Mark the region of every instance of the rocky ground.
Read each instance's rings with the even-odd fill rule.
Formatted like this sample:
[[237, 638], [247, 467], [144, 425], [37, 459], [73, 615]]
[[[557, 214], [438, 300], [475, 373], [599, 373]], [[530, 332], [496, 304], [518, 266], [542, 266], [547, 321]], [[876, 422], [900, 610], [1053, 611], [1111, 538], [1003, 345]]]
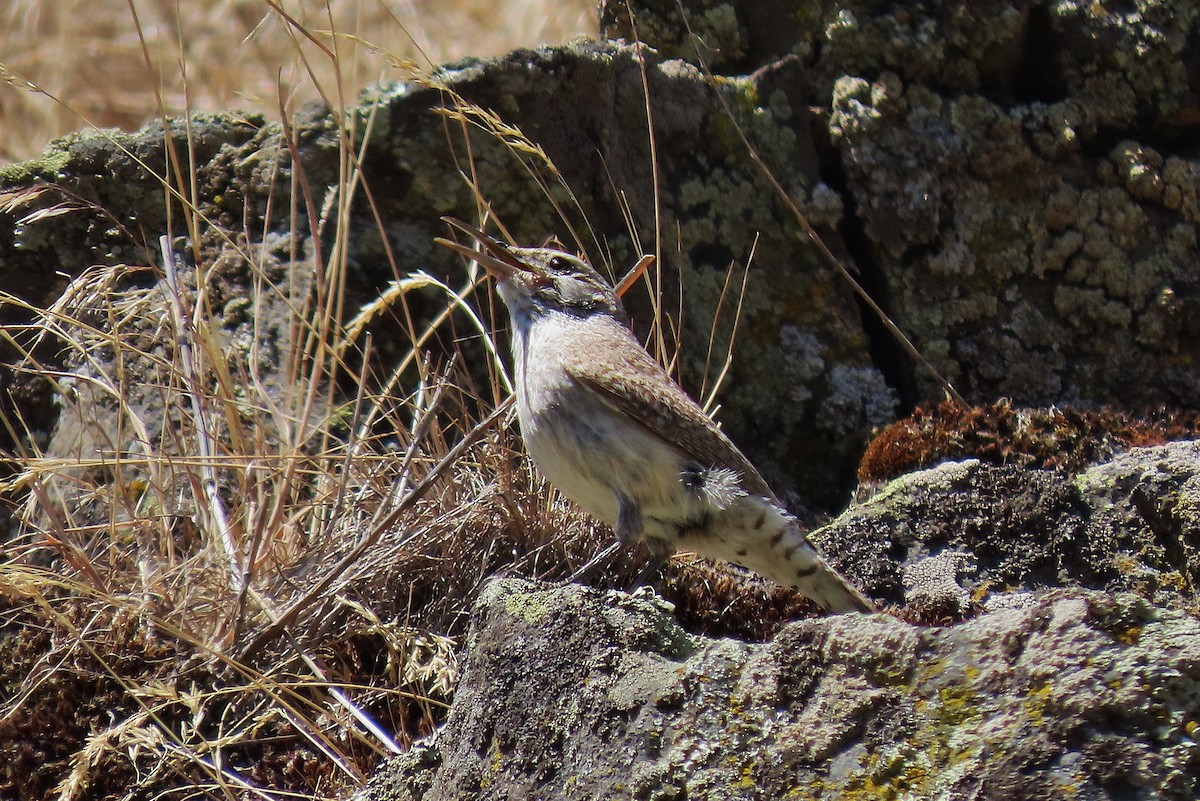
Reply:
[[361, 798], [377, 801], [473, 798], [719, 798], [1190, 799], [1200, 788], [1200, 631], [1195, 590], [1200, 560], [1200, 441], [1132, 451], [1073, 475], [956, 461], [902, 477], [814, 534], [839, 567], [876, 595], [897, 601], [882, 614], [836, 616], [787, 624], [765, 643], [691, 635], [679, 627], [670, 607], [649, 591], [632, 595], [508, 580], [491, 584], [477, 605], [466, 666], [450, 718], [436, 739], [391, 762]]
[[[1195, 441], [1200, 385], [1200, 10], [1183, 0], [1114, 4], [1067, 1], [787, 4], [697, 1], [677, 3], [607, 4], [603, 41], [449, 65], [430, 80], [378, 87], [342, 116], [314, 107], [291, 128], [231, 115], [196, 118], [188, 139], [200, 225], [186, 234], [158, 179], [170, 151], [161, 124], [130, 134], [80, 134], [51, 143], [41, 160], [0, 168], [0, 289], [41, 308], [55, 304], [70, 279], [95, 266], [145, 265], [128, 281], [167, 314], [156, 238], [170, 229], [177, 251], [203, 266], [214, 337], [270, 392], [284, 384], [288, 341], [265, 307], [248, 310], [245, 297], [262, 277], [315, 294], [335, 225], [347, 274], [347, 308], [371, 301], [392, 278], [421, 269], [446, 278], [462, 271], [432, 244], [444, 213], [471, 219], [481, 196], [522, 242], [573, 238], [599, 262], [609, 253], [619, 273], [654, 241], [655, 209], [661, 222], [666, 298], [681, 298], [682, 381], [698, 389], [715, 352], [723, 355], [734, 328], [725, 293], [729, 264], [752, 264], [720, 416], [727, 431], [806, 520], [826, 519], [859, 500], [813, 534], [835, 564], [884, 605], [882, 613], [760, 625], [753, 612], [719, 626], [698, 626], [697, 600], [720, 596], [665, 588], [677, 610], [652, 595], [496, 580], [478, 598], [455, 703], [439, 736], [389, 763], [365, 791], [372, 800], [498, 798], [1194, 799], [1200, 792], [1200, 452]], [[49, 458], [92, 458], [113, 401], [97, 394], [87, 432], [62, 412], [60, 370], [87, 388], [109, 362], [44, 349], [44, 373], [6, 372], [6, 413]], [[942, 385], [910, 358], [815, 251], [772, 180], [971, 407], [936, 413]], [[342, 165], [341, 122], [362, 158], [364, 194], [330, 222]], [[155, 408], [157, 384], [147, 379], [129, 395], [149, 419], [170, 419], [184, 410]], [[574, 193], [541, 191], [533, 177], [544, 154]], [[375, 331], [380, 363], [397, 358], [395, 326]], [[628, 298], [639, 331], [653, 318], [643, 293]], [[3, 322], [25, 323], [28, 309], [7, 302]], [[414, 299], [413, 316], [426, 321], [439, 311]], [[461, 177], [469, 149], [474, 188]]]
[[548, 588], [510, 580], [493, 583], [479, 600], [466, 670], [451, 716], [437, 738], [390, 762], [359, 797], [376, 801], [478, 798], [577, 799], [611, 798], [838, 799], [931, 798], [1044, 799], [1195, 798], [1200, 760], [1196, 713], [1200, 689], [1200, 624], [1188, 613], [1154, 607], [1136, 595], [1078, 589], [1051, 591], [950, 627], [919, 627], [882, 615], [853, 615], [792, 623], [767, 644], [695, 637], [682, 630], [653, 596], [598, 592], [574, 586]]

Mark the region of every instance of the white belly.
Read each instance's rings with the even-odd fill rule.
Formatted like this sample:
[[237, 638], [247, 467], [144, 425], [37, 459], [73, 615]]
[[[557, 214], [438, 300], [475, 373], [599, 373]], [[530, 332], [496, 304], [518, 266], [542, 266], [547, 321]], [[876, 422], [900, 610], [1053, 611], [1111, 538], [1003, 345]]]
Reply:
[[677, 450], [631, 421], [603, 407], [597, 399], [580, 395], [589, 391], [578, 387], [575, 392], [565, 392], [560, 405], [551, 415], [522, 416], [521, 423], [527, 450], [538, 468], [557, 489], [584, 509], [611, 526], [617, 523], [619, 494], [633, 501], [641, 511], [646, 536], [672, 538], [691, 513], [692, 504], [680, 477], [686, 462]]
[[[523, 391], [518, 391], [518, 414], [526, 449], [540, 471], [562, 494], [611, 527], [617, 524], [620, 494], [632, 501], [641, 513], [645, 536], [674, 540], [680, 527], [702, 514], [693, 498], [685, 489], [681, 475], [688, 462], [676, 448], [610, 407], [592, 391], [576, 383], [555, 362], [531, 372], [519, 357], [516, 378]], [[533, 337], [554, 337], [556, 333], [550, 326], [538, 326], [531, 332]], [[556, 342], [539, 342], [544, 354], [553, 352]]]

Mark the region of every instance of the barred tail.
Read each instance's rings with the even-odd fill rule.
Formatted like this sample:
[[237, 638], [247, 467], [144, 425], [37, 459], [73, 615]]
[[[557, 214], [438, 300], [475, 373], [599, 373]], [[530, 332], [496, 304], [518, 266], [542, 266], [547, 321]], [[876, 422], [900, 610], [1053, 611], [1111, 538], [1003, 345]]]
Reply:
[[727, 528], [706, 543], [711, 546], [704, 555], [715, 556], [740, 564], [775, 582], [795, 589], [827, 610], [836, 613], [877, 611], [876, 605], [854, 587], [825, 561], [819, 552], [807, 539], [794, 518], [764, 498], [746, 498], [747, 503], [724, 519]]
[[[837, 613], [848, 612], [876, 612], [876, 606], [830, 566], [811, 543], [801, 534], [797, 525], [793, 524], [790, 531], [785, 532], [776, 550], [785, 560], [779, 567], [778, 576], [767, 576], [780, 583], [792, 587], [827, 610]], [[792, 540], [791, 544], [783, 545], [786, 540]]]

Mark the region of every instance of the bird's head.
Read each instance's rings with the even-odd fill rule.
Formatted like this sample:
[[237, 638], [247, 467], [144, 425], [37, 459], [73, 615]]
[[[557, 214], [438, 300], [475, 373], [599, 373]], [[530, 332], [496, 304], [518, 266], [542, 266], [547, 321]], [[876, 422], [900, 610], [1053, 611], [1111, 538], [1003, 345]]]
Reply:
[[446, 222], [472, 237], [480, 245], [479, 250], [442, 238], [434, 239], [440, 244], [479, 263], [496, 280], [499, 293], [514, 319], [535, 319], [543, 315], [557, 312], [579, 317], [606, 314], [625, 322], [625, 313], [610, 284], [586, 261], [556, 248], [522, 248], [510, 246], [454, 218], [444, 217]]

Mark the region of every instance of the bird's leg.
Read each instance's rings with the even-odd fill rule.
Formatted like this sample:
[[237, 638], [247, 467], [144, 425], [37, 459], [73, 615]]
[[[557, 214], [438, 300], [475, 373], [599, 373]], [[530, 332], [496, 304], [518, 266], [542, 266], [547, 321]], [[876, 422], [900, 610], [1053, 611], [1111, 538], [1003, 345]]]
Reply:
[[638, 587], [648, 583], [650, 579], [667, 561], [674, 551], [674, 547], [666, 540], [656, 537], [649, 537], [644, 540], [649, 556], [646, 566], [640, 573], [634, 586]]
[[644, 529], [642, 516], [640, 508], [632, 499], [620, 492], [617, 492], [618, 516], [614, 532], [619, 542], [626, 546], [634, 544], [642, 537]]
[[645, 537], [644, 523], [640, 508], [633, 499], [622, 493], [616, 493], [618, 504], [618, 516], [614, 532], [619, 542], [627, 547], [631, 546], [640, 541], [644, 542], [649, 558], [645, 567], [639, 574], [633, 586], [637, 587], [646, 584], [652, 575], [663, 565], [674, 550], [671, 544], [664, 540], [656, 537]]

